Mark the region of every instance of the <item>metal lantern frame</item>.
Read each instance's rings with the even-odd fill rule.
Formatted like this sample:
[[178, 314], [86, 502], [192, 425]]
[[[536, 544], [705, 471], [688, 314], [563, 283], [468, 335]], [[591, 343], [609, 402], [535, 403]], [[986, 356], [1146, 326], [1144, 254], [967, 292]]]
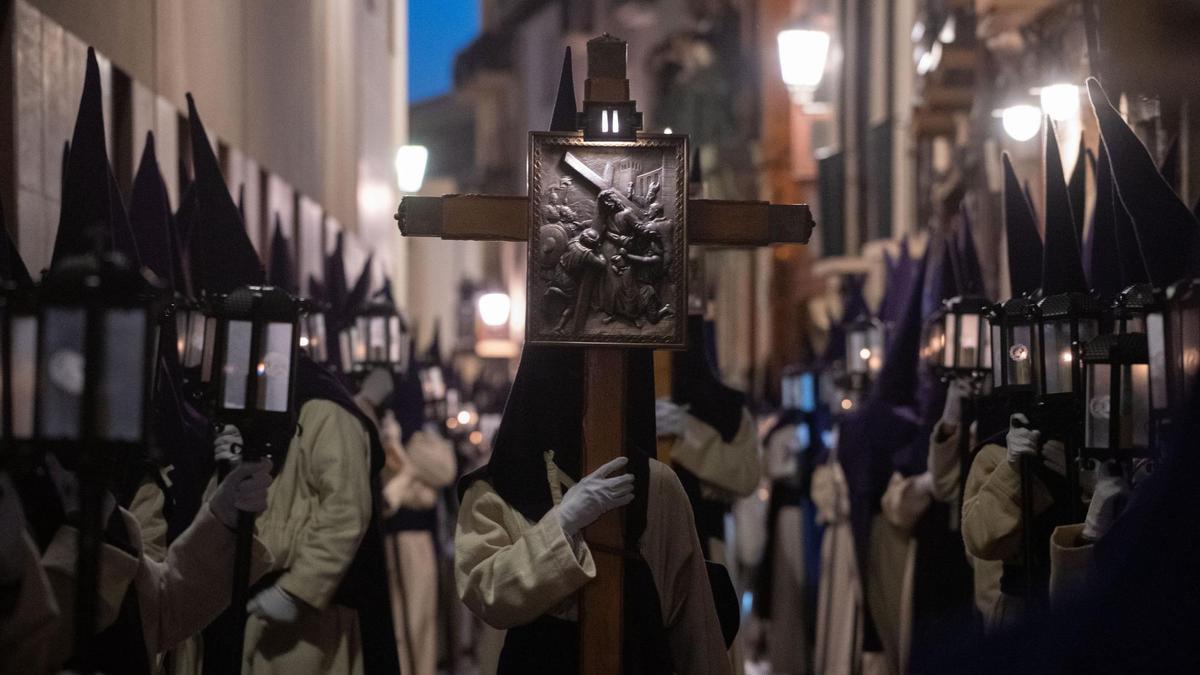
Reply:
[[1096, 337], [1100, 332], [1100, 326], [1105, 308], [1096, 296], [1084, 293], [1064, 293], [1045, 297], [1038, 302], [1035, 329], [1036, 347], [1032, 354], [1039, 361], [1035, 369], [1036, 374], [1034, 393], [1043, 401], [1053, 397], [1067, 397], [1080, 390], [1080, 372], [1075, 357], [1075, 345]]
[[935, 329], [931, 328], [927, 344], [930, 359], [939, 375], [946, 380], [959, 378], [981, 380], [990, 375], [993, 367], [992, 344], [993, 338], [989, 316], [991, 304], [985, 298], [970, 296], [957, 296], [944, 301]]
[[1156, 409], [1165, 411], [1167, 417], [1176, 417], [1188, 405], [1200, 368], [1200, 279], [1185, 279], [1170, 286], [1165, 290], [1161, 319], [1157, 320], [1153, 313], [1148, 319], [1148, 337], [1152, 370], [1151, 379], [1162, 383], [1165, 387], [1153, 384], [1152, 397]]
[[990, 307], [988, 318], [991, 334], [993, 387], [995, 391], [1008, 394], [1033, 392], [1038, 376], [1036, 369], [1040, 360], [1033, 357], [1036, 346], [1034, 335], [1037, 318], [1037, 307], [1028, 297], [1020, 296]]
[[213, 372], [211, 395], [213, 417], [221, 423], [237, 426], [246, 441], [246, 451], [255, 457], [273, 450], [271, 430], [292, 424], [296, 413], [294, 399], [298, 345], [299, 303], [283, 289], [269, 286], [243, 286], [212, 303], [215, 332], [212, 352]]
[[[152, 394], [159, 346], [159, 319], [162, 309], [161, 286], [144, 276], [118, 255], [91, 254], [65, 260], [46, 278], [39, 291], [36, 312], [36, 369], [31, 379], [25, 378], [36, 398], [32, 440], [60, 450], [107, 448], [94, 455], [106, 455], [113, 460], [150, 444]], [[24, 387], [14, 386], [14, 402], [23, 396]], [[23, 356], [13, 352], [14, 376], [22, 366], [15, 361]]]
[[1130, 459], [1149, 456], [1153, 438], [1150, 399], [1150, 371], [1147, 336], [1140, 332], [1101, 335], [1077, 346], [1076, 351], [1081, 367], [1084, 408], [1081, 456], [1086, 460]]
[[846, 373], [849, 379], [851, 389], [860, 392], [865, 391], [872, 380], [882, 368], [886, 342], [886, 328], [883, 322], [878, 319], [864, 315], [857, 318], [847, 326], [845, 335], [846, 345]]
[[327, 307], [322, 304], [312, 300], [302, 300], [300, 306], [298, 347], [306, 350], [312, 359], [318, 363], [326, 363], [329, 359], [329, 350], [326, 315]]
[[1156, 311], [1161, 311], [1161, 302], [1153, 287], [1149, 284], [1136, 284], [1126, 288], [1116, 297], [1111, 306], [1113, 332], [1118, 334], [1129, 333], [1147, 333], [1147, 323], [1148, 315]]
[[343, 348], [349, 347], [348, 356], [343, 352], [343, 363], [349, 365], [349, 374], [364, 375], [376, 369], [386, 369], [401, 373], [406, 368], [411, 336], [407, 325], [400, 313], [391, 303], [373, 302], [364, 306], [354, 317], [351, 325], [343, 329]]
[[785, 371], [781, 377], [781, 408], [785, 410], [795, 410], [810, 414], [815, 412], [821, 400], [820, 374], [814, 370], [793, 368]]

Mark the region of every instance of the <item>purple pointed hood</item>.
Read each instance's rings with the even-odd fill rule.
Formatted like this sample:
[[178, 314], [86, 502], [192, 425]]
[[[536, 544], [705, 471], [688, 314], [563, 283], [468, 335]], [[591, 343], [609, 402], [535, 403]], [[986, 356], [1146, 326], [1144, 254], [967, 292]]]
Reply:
[[1100, 128], [1101, 136], [1106, 145], [1119, 200], [1131, 218], [1141, 254], [1150, 280], [1155, 286], [1163, 287], [1183, 278], [1197, 276], [1200, 272], [1200, 223], [1159, 172], [1146, 148], [1120, 116], [1096, 80], [1090, 78], [1087, 83], [1088, 91]]
[[568, 45], [565, 50], [560, 77], [560, 81], [549, 131], [575, 131], [578, 127], [578, 122], [575, 89], [573, 80], [572, 59], [571, 49]]
[[1021, 187], [1007, 152], [1002, 157], [1005, 178], [1004, 189], [1004, 214], [1009, 273], [1013, 297], [1032, 293], [1040, 287], [1043, 252], [1043, 245], [1032, 209], [1026, 193]]
[[280, 217], [276, 214], [270, 249], [268, 281], [271, 285], [282, 288], [293, 294], [298, 293], [299, 289], [293, 264], [290, 245], [283, 233]]
[[[1124, 210], [1123, 206], [1114, 203], [1116, 198], [1107, 154], [1102, 141], [1096, 175], [1096, 201], [1085, 254], [1088, 267], [1090, 287], [1106, 300], [1112, 300], [1128, 285], [1124, 283], [1125, 276], [1122, 271], [1124, 252], [1118, 241], [1116, 209]], [[1139, 255], [1136, 264], [1141, 264]]]
[[964, 295], [972, 295], [982, 297], [987, 295], [981, 266], [978, 255], [973, 233], [973, 222], [967, 209], [964, 204], [961, 209], [961, 226], [957, 234], [957, 250], [961, 263], [962, 276], [959, 282], [959, 292]]
[[3, 204], [0, 204], [0, 282], [11, 283], [20, 288], [29, 288], [33, 286], [32, 278], [4, 222]]
[[1068, 184], [1068, 193], [1075, 225], [1077, 238], [1082, 242], [1084, 234], [1084, 222], [1086, 209], [1088, 152], [1084, 140], [1084, 136], [1081, 131], [1077, 155]]
[[248, 236], [235, 203], [230, 193], [191, 94], [187, 94], [193, 163], [195, 173], [196, 221], [192, 224], [188, 246], [193, 290], [224, 295], [243, 285], [259, 285], [265, 283], [265, 273], [261, 262]]
[[153, 132], [148, 132], [143, 152], [131, 191], [129, 221], [143, 264], [168, 285], [171, 291], [177, 290], [176, 269], [176, 254], [174, 250], [172, 215], [168, 194], [157, 162]]
[[1082, 264], [1080, 248], [1068, 191], [1064, 176], [1059, 149], [1053, 124], [1047, 119], [1044, 126], [1044, 157], [1045, 191], [1044, 209], [1045, 225], [1045, 241], [1042, 267], [1041, 290], [1047, 296], [1073, 292], [1086, 292], [1088, 288]]

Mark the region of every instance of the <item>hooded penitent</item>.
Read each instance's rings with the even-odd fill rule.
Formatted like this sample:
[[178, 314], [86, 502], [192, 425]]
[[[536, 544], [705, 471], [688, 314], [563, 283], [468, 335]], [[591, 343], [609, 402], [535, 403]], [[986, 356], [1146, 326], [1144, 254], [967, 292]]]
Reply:
[[[309, 401], [321, 399], [337, 404], [361, 422], [370, 439], [370, 484], [361, 486], [372, 498], [371, 520], [356, 553], [337, 592], [336, 602], [358, 611], [365, 672], [399, 672], [392, 617], [386, 594], [378, 592], [388, 584], [380, 523], [381, 508], [378, 475], [383, 466], [383, 450], [374, 424], [359, 409], [351, 395], [339, 381], [301, 352], [297, 358], [294, 408], [298, 411]], [[244, 285], [261, 284], [266, 280], [263, 268], [242, 224], [190, 95], [188, 96], [196, 179], [194, 186], [198, 219], [191, 230], [190, 243], [192, 274], [200, 289], [209, 293], [225, 293]], [[227, 612], [205, 631], [205, 663], [221, 663], [219, 656], [224, 650], [241, 648], [223, 643], [230, 633], [224, 622], [230, 620]], [[277, 476], [287, 461], [289, 442], [275, 443], [274, 472]], [[294, 425], [273, 432], [288, 439], [297, 431]]]
[[1042, 269], [1041, 290], [1045, 296], [1074, 292], [1086, 292], [1088, 287], [1083, 269], [1079, 243], [1068, 190], [1064, 177], [1059, 148], [1052, 123], [1047, 119], [1044, 126], [1044, 159], [1045, 195], [1043, 212], [1045, 219], [1045, 239]]
[[927, 260], [923, 258], [905, 297], [901, 321], [894, 325], [883, 365], [865, 402], [844, 420], [840, 428], [837, 457], [846, 476], [851, 510], [851, 523], [860, 570], [868, 570], [869, 537], [872, 519], [879, 511], [880, 501], [892, 471], [892, 453], [896, 448], [909, 446], [920, 432], [916, 398], [919, 346], [921, 335], [921, 300]]
[[1043, 246], [1034, 215], [1025, 191], [1021, 186], [1006, 152], [1002, 157], [1005, 178], [1004, 189], [1004, 212], [1008, 266], [1012, 296], [1020, 296], [1032, 293], [1040, 287], [1042, 266]]
[[[1101, 135], [1106, 147], [1119, 201], [1130, 217], [1149, 281], [1161, 288], [1181, 279], [1200, 275], [1200, 224], [1157, 169], [1149, 152], [1113, 107], [1097, 81], [1090, 78], [1086, 86], [1099, 124]], [[1120, 229], [1122, 224], [1118, 221], [1118, 242], [1123, 242]]]
[[189, 93], [188, 100], [192, 152], [195, 177], [196, 220], [189, 228], [188, 250], [193, 291], [197, 293], [226, 294], [241, 286], [252, 284], [262, 285], [266, 279], [263, 267], [250, 241], [236, 205], [232, 199], [193, 99]]
[[969, 296], [986, 296], [986, 291], [982, 270], [975, 243], [973, 222], [967, 209], [964, 204], [960, 210], [961, 215], [960, 226], [956, 233], [957, 251], [960, 262], [961, 273], [958, 283], [961, 294]]
[[1181, 170], [1180, 140], [1178, 134], [1172, 140], [1167, 150], [1159, 167], [1159, 171], [1163, 178], [1176, 194], [1181, 193], [1180, 168]]
[[52, 268], [65, 258], [93, 251], [98, 243], [104, 250], [118, 250], [137, 265], [138, 259], [137, 250], [107, 156], [100, 75], [94, 50], [89, 48], [80, 105], [64, 169], [59, 223], [51, 264]]

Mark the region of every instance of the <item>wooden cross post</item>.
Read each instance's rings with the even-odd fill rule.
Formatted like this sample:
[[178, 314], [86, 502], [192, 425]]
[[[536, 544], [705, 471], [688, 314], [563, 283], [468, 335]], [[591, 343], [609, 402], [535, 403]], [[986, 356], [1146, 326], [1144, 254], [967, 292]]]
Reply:
[[[583, 113], [575, 114], [568, 50], [553, 133], [531, 132], [529, 196], [448, 195], [441, 197], [404, 197], [396, 215], [402, 235], [460, 240], [525, 241], [530, 245], [526, 342], [532, 343], [584, 346], [585, 386], [583, 419], [584, 475], [625, 452], [629, 348], [682, 348], [686, 330], [686, 265], [688, 244], [744, 246], [807, 242], [814, 224], [807, 206], [687, 198], [687, 137], [636, 133], [642, 124], [626, 80], [626, 42], [604, 34], [588, 43], [588, 76]], [[612, 511], [584, 531], [597, 566], [597, 578], [583, 588], [581, 603], [581, 672], [585, 675], [617, 675], [622, 672], [623, 551], [637, 544], [623, 541], [623, 515]], [[560, 115], [564, 99], [572, 109]]]

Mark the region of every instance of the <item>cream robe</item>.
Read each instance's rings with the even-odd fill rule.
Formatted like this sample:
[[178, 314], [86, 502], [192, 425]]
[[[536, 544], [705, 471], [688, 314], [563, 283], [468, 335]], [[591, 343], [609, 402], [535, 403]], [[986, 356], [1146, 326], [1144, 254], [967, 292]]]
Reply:
[[[961, 464], [958, 453], [959, 427], [939, 422], [931, 434], [928, 459], [928, 464], [933, 480], [933, 498], [942, 503], [953, 504], [961, 501], [960, 488]], [[1000, 579], [1002, 574], [1003, 562], [998, 560], [989, 560], [973, 555], [969, 549], [965, 549], [965, 555], [973, 571], [975, 607], [985, 619], [985, 625], [991, 627], [987, 621], [993, 617], [1000, 595]], [[972, 448], [976, 443], [977, 427], [973, 424], [970, 442]], [[961, 528], [961, 512], [959, 518]]]
[[841, 468], [832, 454], [830, 459], [814, 471], [811, 492], [813, 501], [818, 510], [818, 520], [826, 525], [821, 552], [821, 573], [817, 617], [817, 641], [814, 658], [815, 672], [825, 675], [848, 675], [859, 672], [863, 602], [852, 533], [849, 522], [850, 511], [847, 485]]
[[[100, 565], [103, 572], [99, 586], [97, 630], [109, 627], [116, 619], [129, 585], [133, 584], [137, 596], [144, 635], [147, 661], [154, 666], [157, 655], [203, 629], [229, 604], [235, 543], [234, 531], [220, 523], [207, 507], [202, 509], [191, 526], [169, 547], [161, 563], [142, 554], [143, 540], [135, 517], [124, 509], [118, 511], [130, 533], [130, 542], [139, 555], [132, 556], [117, 547], [102, 545]], [[38, 673], [55, 671], [71, 655], [72, 623], [75, 595], [78, 530], [65, 526], [57, 532], [41, 559], [40, 569], [27, 566], [28, 596], [24, 588], [19, 603], [21, 620], [11, 627], [6, 621], [0, 639], [5, 648], [0, 654], [0, 673]], [[260, 577], [270, 562], [270, 555], [258, 540], [255, 544], [253, 578]], [[13, 627], [24, 636], [19, 644], [14, 641]], [[37, 556], [31, 540], [27, 539], [29, 556]]]
[[[802, 506], [790, 506], [781, 507], [776, 517], [775, 530], [767, 535], [774, 539], [771, 586], [772, 590], [771, 615], [766, 631], [768, 656], [773, 672], [784, 674], [805, 673], [811, 669], [811, 657], [805, 636], [807, 632], [807, 609], [805, 605], [806, 572], [805, 567], [804, 514]], [[771, 481], [792, 479], [798, 475], [796, 425], [776, 429], [764, 446], [764, 468], [767, 479]], [[743, 533], [740, 529], [737, 534], [740, 539]]]
[[[967, 552], [981, 559], [999, 562], [1017, 559], [1021, 554], [1022, 538], [1021, 483], [1019, 469], [1007, 460], [1007, 448], [996, 444], [986, 444], [976, 455], [968, 474], [962, 517], [962, 532]], [[1004, 626], [1020, 618], [1020, 599], [1000, 594], [990, 614], [984, 615], [985, 625], [989, 630]], [[1044, 484], [1035, 477], [1033, 483], [1033, 506], [1036, 515], [1040, 515], [1054, 504]]]
[[[429, 531], [405, 531], [386, 534], [386, 553], [390, 574], [393, 617], [400, 654], [401, 673], [407, 675], [418, 675], [435, 675], [437, 662], [437, 611], [438, 571], [434, 537]], [[400, 508], [429, 509], [436, 507], [437, 491], [453, 483], [456, 476], [456, 461], [453, 449], [447, 441], [434, 433], [417, 431], [406, 446], [398, 443], [385, 442], [385, 450], [388, 454], [388, 469], [384, 471], [383, 484], [386, 517]], [[385, 420], [383, 424], [395, 424], [395, 420]]]
[[[568, 620], [578, 620], [577, 592], [597, 574], [588, 545], [579, 537], [568, 539], [559, 524], [557, 506], [564, 490], [573, 484], [553, 463], [553, 453], [545, 453], [547, 476], [555, 506], [534, 524], [508, 505], [485, 480], [476, 481], [464, 495], [456, 527], [455, 578], [458, 595], [471, 611], [492, 627], [506, 629], [526, 624], [545, 614]], [[649, 498], [646, 529], [638, 545], [656, 584], [671, 657], [681, 675], [729, 674], [729, 664], [687, 498], [675, 474], [653, 459], [650, 463]]]
[[670, 451], [670, 459], [694, 474], [704, 482], [705, 497], [732, 503], [735, 498], [750, 496], [758, 486], [762, 470], [760, 465], [757, 432], [753, 419], [748, 410], [743, 409], [741, 422], [735, 437], [727, 444], [716, 429], [703, 421], [689, 414], [684, 415], [681, 433], [675, 438]]
[[[299, 620], [294, 625], [270, 624], [251, 614], [246, 622], [243, 674], [362, 673], [361, 640], [356, 611], [332, 602], [370, 521], [372, 500], [369, 488], [370, 439], [359, 419], [331, 400], [314, 399], [300, 408], [297, 433], [291, 438], [287, 459], [268, 490], [268, 508], [256, 520], [256, 532], [273, 556], [271, 571], [283, 571], [276, 583], [303, 603]], [[199, 636], [177, 651], [175, 673], [197, 675], [202, 672], [202, 651]]]

